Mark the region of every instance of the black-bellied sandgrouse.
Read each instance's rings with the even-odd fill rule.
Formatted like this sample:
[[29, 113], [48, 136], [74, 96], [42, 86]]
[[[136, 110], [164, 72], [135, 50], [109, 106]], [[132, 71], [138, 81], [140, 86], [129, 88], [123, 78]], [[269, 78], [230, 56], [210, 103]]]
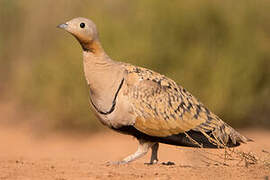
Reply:
[[237, 146], [241, 143], [249, 142], [249, 139], [241, 135], [209, 110], [199, 101], [187, 91], [172, 80], [165, 76], [148, 69], [112, 60], [105, 52], [100, 43], [96, 26], [91, 20], [79, 16], [57, 27], [64, 29], [76, 37], [83, 49], [83, 61], [85, 77], [90, 89], [90, 101], [96, 115], [103, 124], [116, 131], [134, 136], [138, 139], [139, 143], [138, 150], [133, 154], [123, 159], [117, 164], [128, 163], [146, 154], [151, 147], [152, 155], [150, 160], [150, 164], [157, 163], [158, 143], [162, 143], [181, 146], [217, 148], [221, 145], [229, 147]]

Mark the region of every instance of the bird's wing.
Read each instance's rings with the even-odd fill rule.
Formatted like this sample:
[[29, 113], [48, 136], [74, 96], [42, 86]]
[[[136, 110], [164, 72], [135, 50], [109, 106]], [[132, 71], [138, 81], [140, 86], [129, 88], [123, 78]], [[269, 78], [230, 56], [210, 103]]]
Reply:
[[134, 126], [136, 129], [148, 135], [152, 136], [165, 137], [186, 132], [190, 130], [198, 131], [204, 133], [211, 132], [215, 130], [215, 134], [222, 142], [226, 143], [232, 132], [236, 132], [219, 118], [211, 112], [200, 102], [187, 91], [172, 80], [162, 75], [147, 69], [128, 65], [126, 65], [127, 74], [126, 77], [127, 86], [128, 86], [126, 93], [128, 96], [133, 108], [133, 112], [136, 116], [136, 120]]

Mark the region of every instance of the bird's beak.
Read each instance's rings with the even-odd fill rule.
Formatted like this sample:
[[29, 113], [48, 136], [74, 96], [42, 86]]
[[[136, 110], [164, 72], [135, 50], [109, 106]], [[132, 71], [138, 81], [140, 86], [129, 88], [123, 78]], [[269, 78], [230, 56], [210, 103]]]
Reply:
[[69, 25], [65, 23], [63, 24], [59, 24], [57, 27], [57, 28], [66, 29], [68, 26]]

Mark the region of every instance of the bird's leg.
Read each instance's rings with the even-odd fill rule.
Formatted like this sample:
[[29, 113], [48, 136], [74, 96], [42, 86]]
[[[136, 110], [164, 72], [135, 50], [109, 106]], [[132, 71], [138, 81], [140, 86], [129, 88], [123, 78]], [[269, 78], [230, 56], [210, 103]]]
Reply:
[[154, 144], [155, 143], [143, 140], [139, 140], [139, 145], [137, 150], [134, 154], [130, 155], [122, 160], [123, 161], [121, 161], [113, 164], [125, 164], [133, 161], [143, 156], [148, 152], [149, 148], [153, 146]]
[[157, 159], [158, 153], [159, 144], [157, 143], [156, 143], [151, 147], [152, 151], [150, 162], [149, 164], [156, 164], [158, 161], [158, 157]]

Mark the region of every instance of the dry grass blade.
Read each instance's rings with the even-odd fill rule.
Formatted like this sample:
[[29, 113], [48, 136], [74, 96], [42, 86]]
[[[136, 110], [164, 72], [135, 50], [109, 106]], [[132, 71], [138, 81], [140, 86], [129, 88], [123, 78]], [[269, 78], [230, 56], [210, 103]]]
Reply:
[[[227, 163], [227, 161], [237, 161], [236, 165], [240, 167], [241, 163], [246, 167], [260, 163], [261, 163], [266, 167], [270, 167], [270, 161], [262, 160], [261, 160], [252, 152], [245, 152], [238, 150], [234, 148], [229, 148], [222, 142], [221, 142], [213, 135], [215, 137], [210, 137], [209, 135], [204, 132], [202, 132], [209, 140], [212, 144], [216, 145], [219, 148], [224, 150], [224, 155], [217, 154], [206, 151], [208, 150], [203, 149], [203, 146], [198, 142], [185, 133], [186, 137], [192, 142], [200, 147], [198, 151], [202, 157], [207, 160], [201, 160], [208, 165], [217, 165], [230, 166], [230, 163]], [[208, 157], [207, 154], [213, 156], [217, 157], [222, 160], [224, 160], [222, 162], [213, 158]], [[264, 152], [270, 155], [268, 151], [263, 150], [263, 152]]]

